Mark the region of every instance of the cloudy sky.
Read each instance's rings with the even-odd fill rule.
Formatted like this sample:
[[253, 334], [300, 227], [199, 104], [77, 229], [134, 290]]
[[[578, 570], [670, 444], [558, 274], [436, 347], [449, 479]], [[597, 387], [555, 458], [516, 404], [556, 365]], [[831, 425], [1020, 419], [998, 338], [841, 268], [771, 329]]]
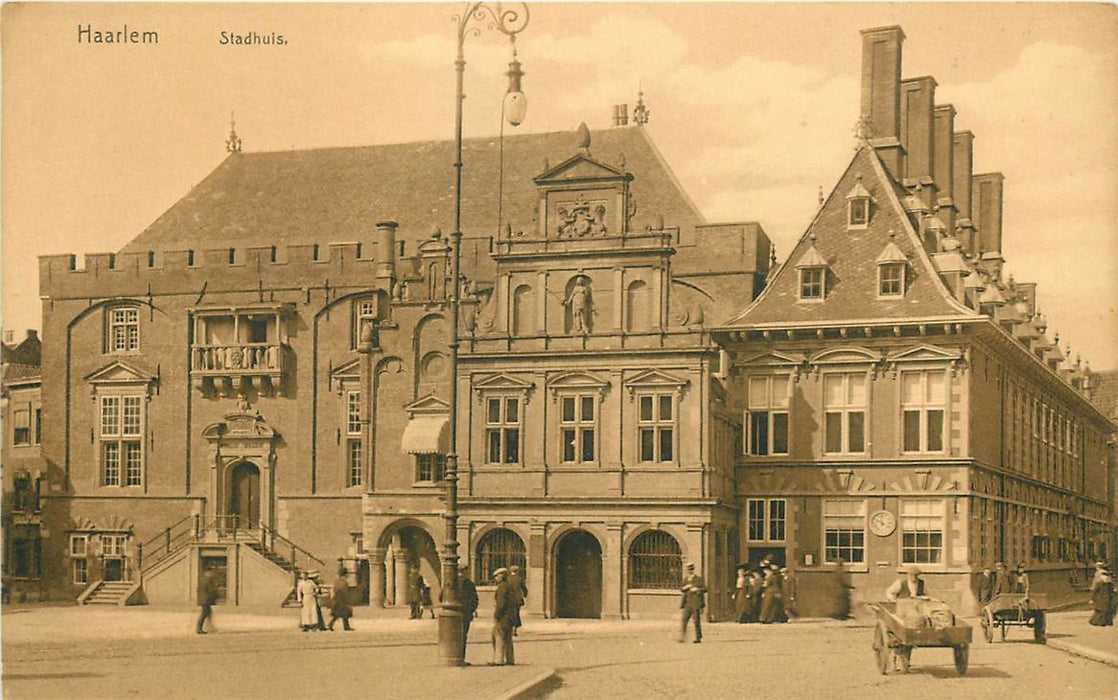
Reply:
[[[536, 4], [518, 44], [529, 102], [529, 117], [519, 130], [542, 131], [609, 126], [613, 103], [633, 102], [640, 82], [652, 114], [648, 129], [682, 183], [709, 221], [761, 221], [783, 256], [802, 233], [815, 209], [818, 186], [829, 191], [851, 155], [859, 104], [860, 28], [892, 24], [905, 27], [904, 76], [932, 75], [938, 80], [937, 102], [956, 105], [956, 127], [976, 132], [975, 172], [998, 170], [1006, 175], [1004, 251], [1016, 279], [1038, 281], [1041, 307], [1062, 339], [1099, 369], [1118, 367], [1118, 58], [1118, 10], [1106, 5], [990, 4], [909, 5], [879, 4]], [[36, 255], [118, 250], [223, 160], [230, 110], [235, 110], [245, 150], [274, 150], [451, 138], [453, 127], [454, 4], [289, 6], [85, 5], [3, 6], [3, 327], [18, 331], [39, 326]], [[466, 135], [496, 133], [509, 49], [503, 35], [485, 29], [467, 43]], [[94, 46], [78, 44], [78, 25], [113, 31], [124, 27], [159, 31], [159, 46]], [[221, 31], [285, 35], [286, 46], [221, 46]]]

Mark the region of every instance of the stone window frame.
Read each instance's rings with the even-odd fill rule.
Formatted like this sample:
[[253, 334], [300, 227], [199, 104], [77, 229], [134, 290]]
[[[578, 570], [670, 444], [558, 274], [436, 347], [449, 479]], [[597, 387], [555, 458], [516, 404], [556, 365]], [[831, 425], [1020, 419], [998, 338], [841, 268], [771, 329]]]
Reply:
[[[482, 400], [483, 422], [485, 434], [484, 449], [485, 464], [504, 466], [522, 466], [524, 462], [524, 444], [522, 439], [524, 432], [524, 409], [526, 402], [526, 397], [517, 392], [503, 391], [485, 392]], [[508, 457], [509, 448], [508, 436], [510, 431], [515, 431], [516, 453], [514, 460]], [[491, 441], [494, 434], [498, 435], [497, 460], [492, 459], [493, 453]], [[515, 420], [508, 419], [509, 407], [515, 401], [516, 408]], [[495, 421], [491, 419], [494, 403], [497, 407], [497, 417]]]
[[[900, 535], [897, 539], [898, 559], [903, 566], [916, 565], [938, 569], [947, 568], [948, 514], [946, 500], [941, 497], [919, 497], [915, 498], [901, 498], [898, 505], [897, 530]], [[918, 533], [923, 532], [933, 533], [938, 531], [934, 528], [906, 528], [906, 525], [922, 524], [919, 520], [938, 520], [939, 547], [921, 546], [917, 544], [906, 546], [905, 539], [906, 532]], [[906, 558], [906, 549], [913, 552], [926, 551], [938, 551], [938, 561], [921, 561], [917, 558]], [[933, 508], [938, 508], [938, 513], [906, 513], [905, 510], [908, 505], [920, 506], [926, 504], [932, 504]]]
[[[746, 541], [752, 544], [776, 544], [788, 542], [788, 518], [787, 497], [751, 497], [746, 500], [746, 526], [745, 531]], [[752, 527], [754, 522], [761, 522], [762, 538], [758, 539], [752, 536]], [[781, 537], [777, 538], [772, 537], [773, 531], [773, 525], [777, 522], [781, 523]], [[752, 506], [756, 503], [761, 503], [761, 518], [753, 517]], [[780, 503], [782, 512], [779, 518], [773, 518], [773, 507], [775, 503]]]
[[[864, 370], [843, 369], [824, 370], [821, 374], [822, 449], [824, 456], [865, 456], [869, 454], [870, 436], [870, 374]], [[850, 416], [857, 413], [862, 413], [862, 450], [850, 450]], [[840, 449], [833, 451], [828, 449], [828, 414], [840, 414]], [[827, 387], [828, 380], [836, 377], [842, 377], [842, 402], [837, 405], [828, 404]], [[850, 382], [852, 378], [859, 378], [863, 383], [863, 401], [859, 404], [850, 403]]]
[[[760, 372], [747, 375], [745, 383], [746, 391], [746, 406], [743, 419], [744, 427], [744, 438], [743, 453], [750, 457], [787, 457], [791, 451], [792, 426], [791, 417], [791, 399], [794, 377], [792, 372]], [[764, 453], [754, 451], [754, 437], [753, 415], [762, 412], [767, 413], [767, 442]], [[777, 414], [783, 414], [785, 418], [785, 450], [781, 452], [774, 452], [776, 436], [775, 426]], [[786, 380], [785, 402], [783, 406], [773, 399], [773, 384], [776, 379]], [[753, 396], [752, 390], [755, 380], [765, 380], [765, 401], [757, 401]]]
[[[70, 534], [67, 553], [71, 562], [70, 566], [71, 582], [76, 585], [87, 585], [89, 572], [88, 566], [90, 537], [91, 533], [82, 533], [78, 534]], [[79, 542], [81, 543], [80, 553], [75, 546]]]
[[[907, 264], [899, 261], [885, 262], [877, 264], [877, 291], [876, 295], [878, 299], [897, 299], [904, 298], [906, 294], [907, 281]], [[897, 291], [891, 292], [884, 291], [886, 283], [896, 283], [898, 286]], [[886, 279], [886, 272], [899, 270], [899, 276], [895, 279]]]
[[[799, 302], [812, 303], [818, 303], [826, 300], [827, 290], [827, 268], [824, 266], [806, 266], [798, 269], [797, 299]], [[813, 288], [818, 285], [819, 291], [817, 295], [805, 295], [805, 289], [810, 287]], [[818, 273], [818, 281], [807, 279], [807, 275], [813, 275]]]
[[[600, 415], [601, 393], [596, 392], [566, 390], [559, 392], [558, 399], [559, 464], [582, 466], [599, 464], [601, 444]], [[568, 431], [574, 432], [573, 459], [566, 459], [566, 435]], [[592, 443], [590, 459], [585, 459], [586, 446], [585, 441], [588, 432]], [[569, 401], [572, 405], [572, 419], [566, 419], [566, 408]], [[586, 406], [590, 406], [591, 418], [585, 419]]]
[[[943, 455], [950, 453], [950, 421], [951, 385], [949, 368], [941, 366], [912, 366], [900, 369], [897, 396], [899, 407], [898, 453], [904, 455]], [[913, 450], [906, 449], [906, 420], [905, 414], [909, 412], [917, 412], [919, 416], [919, 447]], [[937, 410], [941, 413], [941, 421], [940, 438], [942, 443], [939, 449], [929, 449], [928, 413]], [[904, 392], [905, 376], [914, 374], [920, 376], [920, 400], [915, 403], [906, 403]], [[941, 403], [932, 402], [927, 397], [927, 377], [933, 374], [943, 376], [943, 399]]]
[[[115, 303], [104, 309], [103, 354], [114, 355], [133, 355], [141, 352], [142, 335], [140, 325], [140, 305], [134, 302]], [[118, 340], [117, 333], [118, 329], [123, 330], [122, 347], [118, 347]], [[132, 318], [124, 318], [126, 313]]]
[[[636, 591], [677, 589], [682, 579], [683, 569], [683, 548], [678, 538], [667, 530], [656, 528], [650, 528], [636, 535], [628, 546], [627, 557], [627, 573], [626, 590], [630, 592]], [[669, 542], [674, 544], [674, 551], [634, 551], [647, 540], [653, 542], [652, 550]], [[642, 581], [638, 581], [638, 571], [652, 569], [655, 576], [649, 577]], [[646, 558], [649, 563], [637, 565], [641, 558]], [[649, 583], [653, 585], [640, 585]]]
[[[837, 564], [837, 559], [830, 556], [832, 550], [844, 549], [840, 544], [832, 548], [827, 541], [828, 530], [833, 530], [837, 532], [857, 532], [858, 528], [830, 528], [828, 518], [833, 522], [838, 522], [841, 518], [851, 522], [856, 518], [861, 518], [861, 527], [862, 539], [860, 547], [862, 557], [862, 561], [854, 561], [848, 558], [843, 561], [850, 571], [868, 571], [868, 563], [866, 559], [869, 538], [867, 533], [869, 508], [867, 499], [863, 498], [841, 497], [827, 497], [822, 499], [821, 510], [821, 539], [823, 555], [823, 563], [828, 564]], [[861, 513], [834, 513], [828, 514], [827, 509], [828, 504], [859, 504]], [[845, 549], [856, 549], [852, 546]]]
[[[140, 383], [128, 385], [121, 385], [111, 388], [98, 388], [95, 393], [97, 423], [95, 428], [98, 471], [98, 486], [102, 488], [144, 488], [146, 484], [148, 443], [147, 436], [147, 406], [150, 396]], [[136, 421], [135, 432], [126, 432], [128, 404], [131, 400], [136, 403]], [[116, 445], [116, 470], [114, 479], [109, 480], [108, 446]], [[138, 460], [135, 474], [131, 469], [128, 445], [137, 445]], [[106, 421], [109, 402], [115, 402], [116, 406], [110, 422]]]
[[[490, 468], [506, 468], [523, 467], [526, 462], [526, 445], [524, 441], [526, 413], [535, 384], [504, 373], [496, 373], [474, 383], [472, 388], [476, 397], [477, 409], [480, 413], [480, 453], [482, 457], [480, 464]], [[518, 421], [514, 423], [499, 423], [493, 424], [489, 422], [489, 403], [492, 398], [500, 400], [501, 408], [500, 417], [505, 418], [508, 398], [518, 400]], [[505, 444], [504, 429], [518, 429], [518, 459], [510, 462], [503, 461]], [[502, 429], [501, 444], [501, 462], [490, 462], [490, 430]]]

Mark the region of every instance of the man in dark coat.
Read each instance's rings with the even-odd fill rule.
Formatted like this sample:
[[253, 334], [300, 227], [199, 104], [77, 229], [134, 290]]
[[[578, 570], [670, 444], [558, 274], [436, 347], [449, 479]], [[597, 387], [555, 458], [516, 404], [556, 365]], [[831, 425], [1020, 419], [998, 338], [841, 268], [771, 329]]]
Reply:
[[1109, 571], [1102, 568], [1096, 575], [1091, 585], [1091, 598], [1093, 614], [1088, 623], [1095, 626], [1108, 626], [1113, 625], [1114, 600], [1115, 594], [1113, 578]]
[[462, 561], [459, 566], [459, 587], [463, 618], [463, 649], [464, 657], [468, 642], [468, 638], [471, 622], [475, 615], [479, 604], [479, 599], [476, 586], [469, 577], [468, 562]]
[[339, 567], [337, 579], [334, 583], [331, 604], [331, 618], [328, 626], [332, 632], [337, 619], [342, 619], [344, 632], [354, 630], [350, 625], [350, 619], [352, 615], [352, 607], [350, 601], [350, 587], [346, 575], [345, 567]]
[[705, 602], [706, 587], [703, 578], [695, 573], [694, 563], [687, 563], [681, 592], [682, 596], [680, 605], [681, 611], [681, 622], [679, 642], [685, 642], [687, 625], [689, 620], [694, 619], [695, 638], [693, 643], [701, 643], [702, 637], [701, 617]]
[[517, 597], [517, 603], [513, 623], [513, 635], [517, 635], [517, 629], [522, 626], [520, 611], [525, 602], [527, 595], [527, 587], [522, 576], [520, 567], [516, 565], [509, 566], [509, 574], [508, 581], [510, 585]]
[[1011, 593], [1013, 588], [1013, 582], [1004, 562], [998, 561], [995, 565], [995, 569], [991, 591], [990, 600], [1003, 593]]
[[978, 579], [977, 590], [979, 604], [985, 606], [993, 597], [992, 593], [995, 581], [992, 573], [989, 567], [984, 567]]
[[209, 620], [212, 628], [212, 608], [218, 599], [218, 585], [214, 574], [212, 570], [207, 570], [202, 575], [202, 582], [200, 593], [200, 602], [201, 608], [196, 627], [196, 634], [206, 634], [204, 627], [206, 621]]
[[497, 587], [495, 593], [494, 621], [492, 634], [494, 654], [493, 659], [488, 665], [515, 665], [515, 659], [513, 643], [512, 627], [518, 596], [508, 581], [508, 570], [503, 567], [494, 572], [494, 580]]
[[410, 608], [410, 619], [421, 619], [422, 591], [425, 583], [417, 568], [413, 567], [409, 569], [408, 578], [408, 586], [406, 594], [406, 601]]

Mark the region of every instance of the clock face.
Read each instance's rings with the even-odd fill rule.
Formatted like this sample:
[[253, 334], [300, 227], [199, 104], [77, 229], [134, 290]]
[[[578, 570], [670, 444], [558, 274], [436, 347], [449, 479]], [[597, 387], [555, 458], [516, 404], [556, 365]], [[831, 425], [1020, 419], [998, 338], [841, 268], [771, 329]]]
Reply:
[[875, 535], [884, 537], [893, 533], [896, 526], [895, 516], [890, 511], [881, 510], [872, 514], [870, 518], [870, 529]]

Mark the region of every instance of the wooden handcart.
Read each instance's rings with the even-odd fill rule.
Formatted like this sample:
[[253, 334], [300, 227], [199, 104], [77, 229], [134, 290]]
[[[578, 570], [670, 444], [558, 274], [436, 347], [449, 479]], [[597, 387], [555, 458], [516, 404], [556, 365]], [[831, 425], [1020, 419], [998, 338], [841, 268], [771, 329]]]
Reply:
[[1028, 595], [1019, 593], [1004, 593], [997, 595], [982, 608], [981, 623], [986, 641], [993, 642], [996, 628], [1000, 630], [1001, 641], [1006, 641], [1008, 627], [1032, 627], [1035, 643], [1046, 644], [1046, 616], [1047, 600], [1043, 594]]
[[919, 647], [929, 647], [952, 648], [955, 668], [959, 675], [965, 675], [968, 665], [970, 643], [972, 639], [972, 627], [956, 620], [954, 625], [943, 627], [922, 626], [918, 627], [907, 626], [897, 613], [895, 602], [881, 602], [869, 605], [875, 612], [877, 620], [874, 633], [873, 647], [879, 672], [886, 675], [892, 667], [905, 674], [909, 671], [912, 649]]

